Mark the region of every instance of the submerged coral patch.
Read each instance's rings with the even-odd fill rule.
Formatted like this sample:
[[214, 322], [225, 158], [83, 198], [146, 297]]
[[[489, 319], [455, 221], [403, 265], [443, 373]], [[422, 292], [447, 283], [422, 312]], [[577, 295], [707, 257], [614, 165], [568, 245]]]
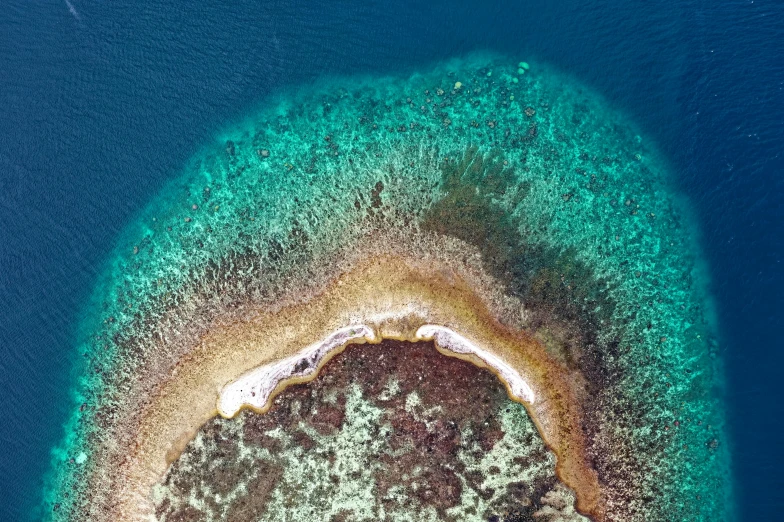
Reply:
[[440, 355], [431, 344], [385, 341], [377, 346], [353, 346], [331, 359], [312, 383], [291, 386], [277, 396], [267, 413], [244, 412], [231, 420], [216, 418], [203, 426], [154, 491], [157, 520], [208, 520], [248, 521], [316, 520], [387, 521], [537, 520], [586, 521], [574, 509], [574, 495], [555, 475], [555, 456], [546, 449], [522, 405], [510, 400], [493, 373], [457, 359]]
[[[586, 88], [543, 65], [493, 56], [472, 56], [400, 77], [335, 79], [277, 97], [200, 153], [125, 231], [87, 311], [91, 335], [79, 349], [85, 356], [66, 439], [56, 451], [45, 503], [51, 520], [263, 519], [284, 509], [325, 509], [334, 520], [356, 520], [404, 510], [407, 500], [438, 519], [497, 517], [520, 511], [522, 520], [553, 510], [551, 521], [570, 509], [596, 521], [724, 519], [732, 510], [720, 390], [723, 381], [699, 256], [683, 204], [669, 181], [665, 163], [637, 129]], [[514, 419], [478, 402], [469, 425], [486, 416], [490, 425], [512, 423], [527, 435], [493, 467], [473, 446], [488, 452], [491, 444], [446, 427], [433, 431], [423, 409], [413, 417], [392, 383], [340, 388], [336, 405], [306, 430], [278, 431], [273, 422], [305, 422], [304, 413], [290, 410], [321, 386], [317, 371], [334, 356], [360, 377], [384, 365], [378, 343], [419, 344], [432, 338], [439, 351], [486, 369], [506, 387]], [[419, 457], [388, 460], [400, 448], [365, 442], [397, 426], [416, 450], [450, 448], [453, 470], [417, 469]], [[330, 481], [348, 485], [342, 494], [368, 500], [345, 514], [324, 506]], [[446, 406], [489, 388], [465, 382], [462, 393], [434, 395], [425, 410]], [[336, 467], [350, 447], [367, 460]], [[396, 397], [396, 414], [383, 413], [384, 397]], [[463, 373], [440, 377], [446, 391]], [[317, 448], [332, 448], [323, 456], [298, 457]], [[439, 490], [428, 489], [429, 478], [438, 478]]]

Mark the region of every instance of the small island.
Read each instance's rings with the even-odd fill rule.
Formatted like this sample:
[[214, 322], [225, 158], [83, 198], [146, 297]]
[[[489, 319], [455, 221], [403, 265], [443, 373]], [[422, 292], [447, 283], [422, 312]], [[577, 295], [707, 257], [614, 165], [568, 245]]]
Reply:
[[[711, 305], [687, 207], [670, 180], [665, 161], [634, 124], [585, 86], [544, 64], [483, 53], [396, 75], [325, 80], [269, 98], [260, 109], [203, 149], [123, 233], [86, 313], [81, 376], [74, 385], [74, 413], [55, 458], [45, 494], [52, 521], [279, 520], [282, 512], [329, 520], [563, 520], [722, 520], [731, 509], [723, 405], [716, 391], [723, 385]], [[356, 497], [348, 510], [338, 510], [330, 498]]]

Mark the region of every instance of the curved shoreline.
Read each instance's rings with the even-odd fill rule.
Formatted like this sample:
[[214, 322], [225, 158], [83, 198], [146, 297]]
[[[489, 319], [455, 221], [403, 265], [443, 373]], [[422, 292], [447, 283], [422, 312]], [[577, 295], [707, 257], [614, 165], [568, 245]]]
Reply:
[[329, 359], [341, 351], [348, 345], [366, 341], [373, 342], [378, 338], [371, 328], [365, 325], [352, 325], [334, 331], [321, 341], [307, 347], [297, 354], [277, 362], [268, 364], [255, 369], [223, 387], [220, 392], [217, 404], [218, 414], [225, 418], [232, 418], [243, 408], [250, 408], [260, 413], [264, 412], [268, 409], [275, 394], [293, 382], [304, 382], [314, 379]]
[[[225, 418], [233, 418], [243, 407], [262, 413], [268, 409], [274, 396], [290, 384], [306, 382], [316, 378], [321, 368], [335, 355], [351, 344], [377, 343], [386, 338], [380, 336], [369, 326], [361, 324], [347, 326], [334, 331], [321, 341], [310, 345], [294, 356], [256, 368], [223, 387], [219, 395], [217, 408], [218, 414]], [[460, 355], [476, 357], [486, 365], [506, 387], [510, 398], [531, 405], [536, 401], [534, 392], [517, 371], [491, 353], [481, 348], [450, 328], [425, 323], [416, 332], [413, 339], [404, 339], [408, 341], [434, 341], [440, 352], [453, 357]]]
[[516, 370], [488, 351], [481, 348], [450, 328], [437, 325], [426, 324], [418, 329], [414, 337], [419, 340], [433, 340], [437, 347], [441, 348], [442, 353], [447, 352], [454, 354], [464, 354], [479, 357], [506, 387], [510, 398], [533, 406], [536, 400], [535, 394], [529, 385]]
[[[721, 400], [715, 396], [710, 333], [691, 274], [697, 254], [682, 223], [662, 167], [635, 129], [587, 89], [537, 66], [523, 76], [515, 68], [516, 60], [478, 56], [450, 62], [409, 77], [325, 83], [281, 100], [224, 137], [226, 141], [192, 160], [182, 177], [157, 198], [122, 238], [93, 310], [95, 330], [81, 349], [86, 363], [67, 437], [54, 459], [55, 476], [47, 497], [54, 521], [140, 519], [149, 514], [148, 491], [203, 423], [216, 415], [221, 389], [257, 368], [287, 359], [347, 325], [364, 324], [379, 338], [415, 339], [422, 325], [438, 325], [456, 334], [431, 331], [457, 351], [437, 350], [484, 367], [509, 365], [530, 388], [507, 389], [511, 395], [536, 397], [525, 409], [556, 456], [558, 474], [579, 493], [580, 510], [608, 520], [722, 517], [728, 446], [715, 441], [723, 435]], [[286, 363], [272, 373], [307, 381]], [[481, 359], [461, 338], [498, 358]], [[696, 495], [706, 500], [703, 507], [690, 502]]]
[[[324, 293], [300, 304], [244, 323], [236, 323], [212, 330], [178, 367], [176, 373], [150, 398], [148, 411], [142, 412], [134, 431], [133, 453], [123, 456], [120, 482], [127, 487], [112, 496], [115, 516], [124, 520], [142, 520], [151, 509], [145, 495], [182, 451], [202, 424], [219, 413], [219, 398], [226, 385], [265, 367], [269, 368], [284, 360], [288, 369], [302, 350], [302, 340], [316, 337], [329, 340], [329, 333], [339, 331], [319, 360], [320, 366], [346, 346], [342, 341], [351, 338], [362, 341], [364, 334], [374, 343], [389, 339], [417, 341], [430, 336], [441, 338], [440, 352], [469, 361], [481, 367], [492, 367], [486, 361], [500, 361], [519, 374], [536, 398], [534, 403], [522, 402], [546, 444], [556, 455], [556, 473], [565, 485], [575, 491], [578, 511], [602, 519], [602, 496], [595, 472], [588, 462], [580, 429], [581, 417], [576, 385], [548, 354], [542, 345], [522, 332], [514, 332], [498, 323], [470, 283], [446, 266], [431, 262], [426, 265], [408, 262], [400, 257], [378, 258], [340, 276]], [[494, 348], [474, 353], [459, 345], [440, 328], [458, 331], [463, 339], [482, 339], [475, 344]], [[272, 396], [289, 384], [308, 381], [315, 377], [315, 371], [266, 386]], [[356, 319], [362, 316], [368, 329], [349, 336], [350, 328], [340, 331], [339, 322]], [[437, 329], [421, 327], [433, 324], [447, 325]], [[317, 342], [308, 346], [322, 346]]]

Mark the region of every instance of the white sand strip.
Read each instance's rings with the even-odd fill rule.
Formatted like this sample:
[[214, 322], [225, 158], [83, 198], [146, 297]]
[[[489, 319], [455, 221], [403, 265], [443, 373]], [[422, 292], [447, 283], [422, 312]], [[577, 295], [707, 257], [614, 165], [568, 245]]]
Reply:
[[261, 366], [245, 374], [236, 380], [228, 384], [221, 390], [218, 401], [218, 411], [221, 416], [231, 418], [244, 406], [262, 409], [266, 406], [272, 393], [281, 381], [296, 377], [306, 377], [312, 374], [318, 369], [323, 358], [332, 351], [361, 338], [371, 342], [376, 338], [373, 329], [365, 325], [357, 325], [343, 328], [335, 331], [323, 340], [307, 347], [298, 354], [268, 365]]
[[[263, 410], [266, 407], [271, 395], [281, 381], [297, 377], [304, 378], [316, 372], [325, 356], [331, 352], [359, 339], [374, 341], [377, 337], [374, 329], [363, 324], [338, 329], [323, 340], [307, 347], [297, 354], [274, 363], [255, 368], [222, 388], [218, 401], [218, 413], [227, 418], [233, 417], [244, 405]], [[482, 349], [456, 332], [446, 327], [428, 324], [420, 327], [415, 334], [415, 340], [434, 341], [440, 348], [459, 354], [471, 354], [476, 356], [493, 369], [499, 378], [506, 383], [513, 397], [533, 405], [536, 395], [519, 373], [496, 356]]]
[[419, 328], [416, 333], [416, 339], [421, 340], [433, 340], [440, 348], [462, 354], [473, 354], [479, 358], [495, 371], [499, 378], [506, 383], [512, 395], [519, 400], [532, 404], [535, 400], [535, 395], [532, 389], [519, 373], [496, 356], [480, 348], [453, 330], [442, 326], [428, 324]]

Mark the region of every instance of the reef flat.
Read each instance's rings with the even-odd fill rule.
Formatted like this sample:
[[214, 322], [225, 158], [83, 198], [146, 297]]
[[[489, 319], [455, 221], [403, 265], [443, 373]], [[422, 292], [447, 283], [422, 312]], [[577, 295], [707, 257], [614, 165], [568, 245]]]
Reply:
[[[258, 410], [236, 421], [217, 418], [222, 390], [258, 369], [280, 363], [348, 327], [361, 324], [367, 331], [350, 342], [419, 342], [425, 325], [446, 329], [482, 351], [450, 354], [505, 376], [519, 376], [531, 393], [517, 395], [538, 438], [535, 443], [547, 448], [529, 469], [550, 469], [578, 512], [594, 520], [723, 520], [732, 510], [720, 396], [721, 374], [694, 240], [664, 164], [631, 124], [590, 91], [548, 68], [491, 56], [473, 56], [404, 77], [333, 79], [276, 98], [198, 156], [128, 229], [96, 293], [91, 339], [83, 346], [84, 368], [66, 441], [57, 452], [46, 506], [53, 520], [149, 520], [161, 516], [161, 488], [208, 430], [230, 433], [254, 414], [263, 417], [272, 404], [239, 404]], [[346, 346], [341, 341], [302, 378], [295, 372], [269, 390], [270, 398], [319, 375], [317, 370]], [[196, 499], [189, 520], [209, 519]], [[475, 477], [480, 488], [493, 477]]]
[[378, 345], [353, 346], [329, 361], [312, 384], [291, 386], [276, 397], [270, 410], [261, 416], [248, 410], [229, 420], [218, 417], [205, 424], [171, 467], [162, 483], [155, 487], [156, 516], [161, 520], [219, 520], [234, 521], [367, 520], [457, 521], [470, 520], [540, 520], [587, 521], [574, 511], [574, 495], [555, 477], [555, 456], [547, 451], [522, 405], [510, 400], [495, 375], [468, 362], [438, 354], [432, 344], [385, 341]]

